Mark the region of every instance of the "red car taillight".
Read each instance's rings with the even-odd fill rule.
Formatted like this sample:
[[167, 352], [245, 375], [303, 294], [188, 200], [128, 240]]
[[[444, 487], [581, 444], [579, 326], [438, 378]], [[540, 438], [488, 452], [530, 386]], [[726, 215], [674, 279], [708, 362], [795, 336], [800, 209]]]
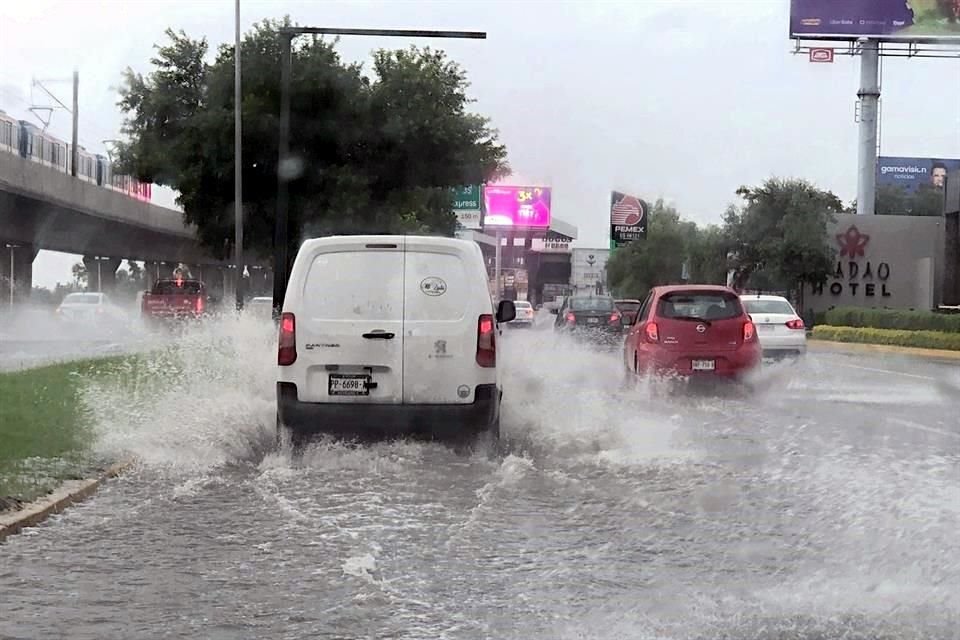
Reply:
[[487, 368], [496, 367], [496, 351], [495, 326], [493, 316], [489, 314], [479, 316], [478, 327], [476, 361], [479, 366]]
[[648, 342], [654, 343], [659, 342], [659, 330], [658, 325], [654, 322], [649, 322], [645, 327], [645, 336]]
[[282, 313], [280, 323], [280, 327], [278, 357], [278, 365], [283, 366], [288, 366], [293, 364], [297, 360], [296, 341], [296, 328], [295, 317], [293, 313]]
[[575, 324], [576, 320], [575, 314], [571, 312], [567, 312], [565, 319], [568, 324]]
[[802, 319], [796, 318], [798, 319], [791, 320], [786, 323], [787, 328], [794, 330], [802, 330], [806, 328]]
[[750, 342], [754, 340], [756, 336], [756, 329], [754, 323], [751, 321], [747, 321], [743, 326], [743, 339], [745, 343]]
[[615, 310], [611, 315], [608, 323], [612, 325], [621, 324], [621, 314]]

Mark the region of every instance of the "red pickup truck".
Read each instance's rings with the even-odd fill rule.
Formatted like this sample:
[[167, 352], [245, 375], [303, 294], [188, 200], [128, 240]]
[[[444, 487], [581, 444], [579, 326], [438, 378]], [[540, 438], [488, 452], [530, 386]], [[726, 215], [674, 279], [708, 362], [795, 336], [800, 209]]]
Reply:
[[141, 304], [141, 314], [145, 320], [173, 320], [193, 318], [199, 318], [205, 314], [208, 301], [208, 297], [205, 286], [201, 281], [193, 279], [174, 278], [158, 280], [151, 291], [144, 293]]

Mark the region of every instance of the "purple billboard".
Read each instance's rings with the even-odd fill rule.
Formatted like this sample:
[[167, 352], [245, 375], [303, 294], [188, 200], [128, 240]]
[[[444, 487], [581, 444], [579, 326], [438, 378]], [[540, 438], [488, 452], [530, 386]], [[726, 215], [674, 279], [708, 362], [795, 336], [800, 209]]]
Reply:
[[548, 228], [551, 221], [551, 187], [533, 186], [514, 186], [488, 185], [484, 187], [483, 194], [485, 206], [484, 227], [528, 227]]
[[791, 0], [790, 37], [843, 40], [869, 37], [889, 40], [916, 41], [960, 40], [960, 0]]

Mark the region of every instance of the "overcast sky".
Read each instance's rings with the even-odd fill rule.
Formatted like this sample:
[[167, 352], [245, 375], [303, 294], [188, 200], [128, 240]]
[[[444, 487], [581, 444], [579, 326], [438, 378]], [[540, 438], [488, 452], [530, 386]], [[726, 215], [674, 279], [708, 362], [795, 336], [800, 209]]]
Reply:
[[[697, 222], [717, 222], [740, 184], [755, 184], [770, 176], [804, 177], [850, 201], [856, 194], [857, 131], [854, 119], [859, 59], [839, 56], [834, 64], [814, 64], [790, 52], [787, 0], [479, 1], [464, 0], [405, 2], [242, 0], [243, 29], [264, 18], [288, 15], [301, 24], [352, 27], [438, 28], [488, 31], [487, 41], [446, 41], [442, 45], [469, 73], [476, 110], [492, 119], [507, 146], [516, 181], [552, 185], [554, 215], [579, 226], [580, 246], [606, 246], [609, 191], [614, 188], [653, 200], [661, 196]], [[212, 48], [233, 39], [233, 0], [179, 0], [97, 1], [11, 0], [3, 4], [4, 27], [0, 47], [0, 108], [25, 119], [31, 102], [49, 103], [30, 83], [36, 76], [68, 104], [72, 69], [80, 71], [80, 141], [89, 149], [103, 151], [101, 141], [118, 137], [121, 116], [116, 107], [116, 88], [126, 65], [147, 73], [153, 44], [161, 40], [168, 25], [208, 39]], [[882, 154], [960, 158], [960, 60], [883, 60]], [[73, 257], [43, 251], [35, 263], [34, 283], [47, 286], [68, 279]], [[344, 39], [338, 48], [346, 60], [366, 60], [374, 47], [407, 45], [402, 40]], [[69, 114], [55, 112], [50, 130], [69, 140]]]

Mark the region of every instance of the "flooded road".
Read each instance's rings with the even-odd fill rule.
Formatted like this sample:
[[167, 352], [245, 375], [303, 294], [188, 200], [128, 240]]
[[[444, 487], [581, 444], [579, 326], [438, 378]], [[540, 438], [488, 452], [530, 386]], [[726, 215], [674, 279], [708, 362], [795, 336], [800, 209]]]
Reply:
[[296, 460], [273, 447], [273, 332], [227, 323], [185, 341], [175, 374], [159, 362], [156, 375], [177, 378], [160, 392], [140, 388], [135, 398], [91, 385], [85, 398], [98, 423], [98, 446], [106, 453], [135, 452], [142, 460], [136, 471], [109, 485], [93, 500], [0, 546], [0, 637], [138, 638], [143, 637], [263, 638], [495, 638], [551, 639], [689, 638], [957, 638], [960, 619], [960, 368], [946, 365], [825, 353], [811, 354], [803, 364], [767, 367], [758, 377], [754, 394], [652, 397], [642, 388], [624, 390], [618, 358], [557, 341], [547, 332], [507, 332], [501, 349], [505, 367], [504, 451], [461, 455], [440, 444], [401, 442], [355, 447], [321, 441]]

